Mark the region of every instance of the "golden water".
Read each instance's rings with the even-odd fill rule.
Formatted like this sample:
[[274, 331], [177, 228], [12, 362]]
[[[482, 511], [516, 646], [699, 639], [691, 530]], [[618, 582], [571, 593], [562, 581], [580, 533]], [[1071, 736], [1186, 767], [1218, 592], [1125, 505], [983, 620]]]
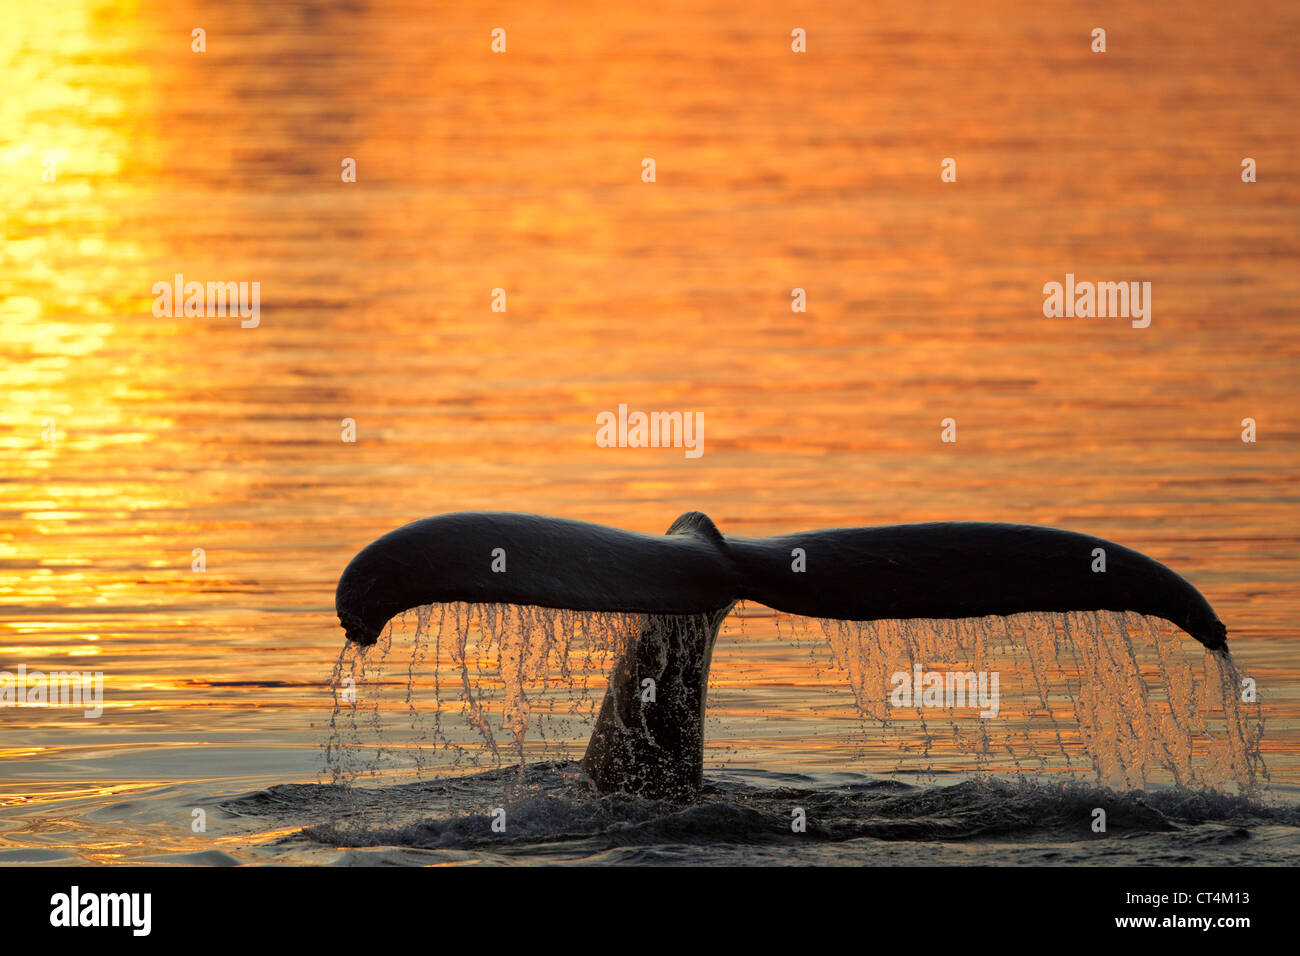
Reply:
[[[818, 527], [948, 519], [1021, 521], [1085, 531], [1142, 550], [1192, 580], [1226, 621], [1235, 660], [1258, 681], [1273, 783], [1300, 784], [1296, 367], [1300, 186], [1290, 171], [1300, 147], [1300, 9], [1293, 4], [824, 4], [808, 11], [765, 0], [640, 6], [506, 3], [485, 14], [460, 4], [265, 5], [8, 0], [0, 43], [0, 666], [103, 671], [106, 711], [98, 721], [58, 708], [0, 710], [0, 800], [40, 815], [55, 801], [96, 800], [180, 781], [239, 789], [319, 773], [332, 702], [329, 675], [343, 639], [331, 609], [336, 576], [359, 546], [405, 521], [450, 510], [501, 509], [559, 515], [659, 533], [683, 510], [705, 510], [725, 532], [758, 535]], [[758, 618], [719, 644], [709, 705], [733, 739], [715, 737], [717, 759], [796, 765], [884, 766], [808, 700], [834, 683]], [[705, 454], [595, 447], [595, 415], [620, 405], [705, 413]], [[1041, 286], [1064, 276], [1153, 282], [1153, 322], [1043, 318]], [[261, 325], [249, 330], [230, 318], [154, 318], [151, 287], [177, 273], [203, 281], [260, 281]], [[128, 825], [76, 822], [64, 842], [98, 860], [136, 853]], [[1091, 54], [1087, 34], [1106, 25], [1110, 51]], [[494, 26], [508, 28], [508, 54], [489, 52]], [[794, 26], [808, 30], [808, 54], [789, 53]], [[1244, 156], [1258, 160], [1259, 182], [1239, 181]], [[958, 160], [958, 182], [939, 182], [942, 158]], [[190, 52], [190, 30], [207, 29], [207, 53]], [[357, 159], [358, 182], [340, 182], [342, 158]], [[959, 441], [939, 442], [941, 420], [957, 420]], [[642, 158], [656, 158], [658, 182], [640, 182]], [[1244, 417], [1258, 421], [1258, 443], [1239, 440]], [[808, 312], [790, 312], [793, 288], [807, 290]], [[496, 287], [508, 290], [508, 312], [490, 311]], [[342, 419], [356, 420], [357, 442], [340, 441]]]

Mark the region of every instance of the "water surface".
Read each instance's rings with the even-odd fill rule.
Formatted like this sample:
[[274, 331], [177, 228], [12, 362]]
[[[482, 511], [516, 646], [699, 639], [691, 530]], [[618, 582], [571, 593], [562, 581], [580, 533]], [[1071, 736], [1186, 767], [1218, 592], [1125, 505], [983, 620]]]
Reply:
[[[14, 860], [264, 859], [277, 838], [325, 818], [290, 814], [261, 829], [227, 824], [223, 802], [279, 785], [325, 782], [332, 668], [343, 640], [331, 608], [334, 583], [352, 553], [380, 533], [424, 515], [479, 508], [539, 512], [659, 534], [683, 510], [705, 510], [725, 532], [756, 536], [819, 527], [952, 519], [1021, 521], [1085, 531], [1144, 551], [1192, 580], [1226, 621], [1235, 660], [1258, 684], [1274, 792], [1300, 784], [1296, 375], [1300, 187], [1286, 170], [1300, 148], [1300, 8], [1284, 2], [1142, 6], [891, 5], [667, 2], [650, 8], [509, 3], [486, 15], [457, 4], [17, 3], [0, 36], [0, 666], [103, 671], [106, 709], [98, 720], [59, 708], [0, 710], [0, 851]], [[899, 754], [866, 747], [846, 684], [758, 622], [725, 638], [714, 658], [708, 766], [714, 774], [876, 774], [900, 781]], [[1153, 322], [1043, 318], [1041, 286], [1065, 275], [1153, 282]], [[596, 447], [595, 416], [618, 407], [703, 411], [706, 454]], [[261, 321], [152, 316], [152, 285], [174, 276], [261, 283]], [[1104, 57], [1087, 48], [1100, 16], [1111, 38]], [[210, 809], [211, 833], [191, 831], [193, 808]], [[508, 28], [508, 54], [489, 52], [494, 26]], [[808, 30], [808, 54], [789, 53], [794, 26]], [[942, 158], [957, 158], [958, 183], [939, 182]], [[1243, 156], [1258, 160], [1259, 182], [1239, 181]], [[941, 420], [957, 420], [958, 442], [939, 442]], [[656, 158], [658, 182], [640, 182], [642, 158]], [[190, 52], [193, 27], [207, 29], [207, 53]], [[1258, 443], [1239, 440], [1244, 417], [1258, 421]], [[791, 313], [791, 289], [807, 290], [808, 312]], [[357, 159], [358, 182], [340, 182], [343, 158]], [[492, 289], [507, 289], [508, 312], [491, 312]], [[357, 442], [340, 441], [343, 418], [356, 421]]]

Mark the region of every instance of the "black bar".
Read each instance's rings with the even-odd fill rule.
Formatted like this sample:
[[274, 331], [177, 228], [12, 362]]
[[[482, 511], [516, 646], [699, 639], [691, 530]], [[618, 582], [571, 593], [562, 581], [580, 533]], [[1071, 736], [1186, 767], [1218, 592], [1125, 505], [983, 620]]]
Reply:
[[[1259, 933], [1284, 933], [1297, 914], [1290, 903], [1292, 875], [1288, 868], [787, 868], [532, 867], [350, 868], [269, 866], [229, 868], [153, 867], [93, 868], [0, 868], [0, 880], [11, 908], [5, 929], [7, 940], [115, 940], [128, 947], [138, 942], [290, 944], [368, 942], [400, 947], [411, 932], [432, 947], [465, 931], [485, 945], [523, 944], [531, 934], [562, 934], [569, 923], [586, 945], [607, 946], [618, 940], [680, 947], [685, 937], [776, 946], [772, 932], [808, 934], [807, 946], [875, 945], [996, 943], [1031, 931], [1048, 933], [1040, 941], [1181, 941], [1195, 935], [1231, 944]], [[75, 886], [83, 903], [88, 894], [150, 893], [148, 937], [136, 937], [131, 927], [52, 927], [53, 898]], [[1153, 919], [1155, 925], [1118, 925], [1118, 920]], [[1216, 920], [1208, 929], [1176, 920]], [[1222, 925], [1216, 921], [1245, 918], [1249, 925]]]

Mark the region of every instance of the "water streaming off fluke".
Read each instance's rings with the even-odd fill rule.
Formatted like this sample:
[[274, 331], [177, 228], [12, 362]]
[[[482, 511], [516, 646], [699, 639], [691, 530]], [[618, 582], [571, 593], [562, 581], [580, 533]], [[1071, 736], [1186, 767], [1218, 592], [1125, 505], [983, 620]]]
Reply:
[[[1242, 679], [1231, 658], [1209, 652], [1165, 621], [1131, 613], [1103, 612], [1038, 613], [966, 619], [859, 622], [802, 618], [751, 606], [737, 609], [723, 626], [716, 653], [743, 656], [765, 640], [794, 644], [808, 652], [795, 688], [824, 717], [839, 709], [858, 723], [854, 731], [816, 742], [823, 751], [841, 757], [838, 767], [874, 773], [1062, 774], [1119, 791], [1163, 783], [1256, 795], [1267, 778], [1259, 748], [1263, 728], [1259, 705], [1242, 703]], [[333, 672], [335, 706], [325, 750], [328, 777], [335, 783], [408, 772], [422, 776], [518, 765], [538, 760], [575, 760], [582, 756], [611, 669], [647, 624], [648, 615], [561, 611], [529, 606], [450, 603], [424, 606], [394, 620], [373, 649], [346, 645]], [[732, 718], [706, 719], [704, 770], [726, 766], [749, 724]], [[753, 705], [762, 717], [762, 690], [755, 688]], [[732, 701], [750, 689], [728, 686]]]

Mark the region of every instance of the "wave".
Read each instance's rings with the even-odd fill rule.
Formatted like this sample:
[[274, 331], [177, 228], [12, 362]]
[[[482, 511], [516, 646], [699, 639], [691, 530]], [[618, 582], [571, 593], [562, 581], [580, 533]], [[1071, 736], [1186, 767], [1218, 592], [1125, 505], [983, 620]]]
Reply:
[[[756, 770], [710, 775], [699, 800], [687, 804], [625, 794], [597, 794], [586, 785], [576, 762], [544, 762], [397, 786], [281, 785], [224, 803], [224, 811], [303, 825], [282, 844], [420, 851], [414, 861], [447, 856], [486, 862], [752, 863], [951, 862], [955, 856], [969, 862], [1217, 862], [1295, 863], [1300, 856], [1300, 805], [1266, 805], [1241, 796], [1176, 787], [1123, 792], [1062, 780], [957, 776], [950, 782], [923, 784], [851, 774], [798, 774]], [[1095, 830], [1099, 810], [1104, 812], [1104, 831]]]

